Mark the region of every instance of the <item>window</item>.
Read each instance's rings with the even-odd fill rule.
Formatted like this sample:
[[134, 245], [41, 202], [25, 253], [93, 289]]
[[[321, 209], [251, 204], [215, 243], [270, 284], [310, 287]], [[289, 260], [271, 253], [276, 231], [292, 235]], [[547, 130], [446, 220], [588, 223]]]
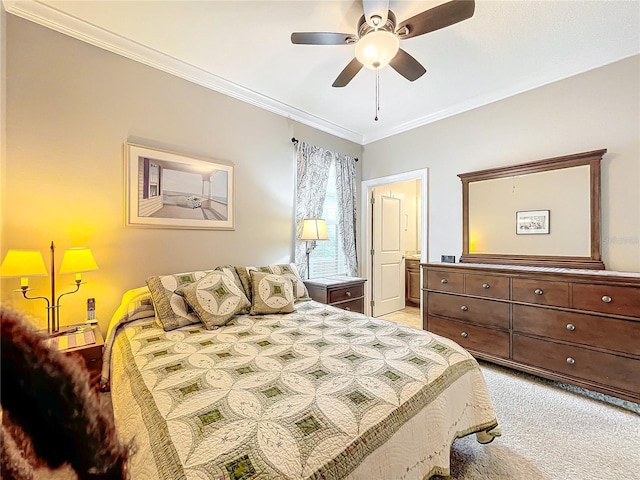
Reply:
[[338, 211], [336, 181], [336, 173], [334, 162], [332, 162], [329, 173], [326, 196], [321, 218], [326, 220], [328, 236], [330, 240], [316, 242], [316, 247], [312, 252], [309, 259], [310, 278], [346, 274], [348, 269], [341, 241], [340, 242], [338, 227]]
[[148, 198], [150, 198], [159, 196], [159, 166], [150, 162], [149, 167], [149, 187]]

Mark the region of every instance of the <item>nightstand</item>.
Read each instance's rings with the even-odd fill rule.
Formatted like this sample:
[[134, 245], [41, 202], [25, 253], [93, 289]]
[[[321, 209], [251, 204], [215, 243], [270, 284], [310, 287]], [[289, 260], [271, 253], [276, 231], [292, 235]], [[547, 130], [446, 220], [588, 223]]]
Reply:
[[[84, 329], [74, 334], [65, 334], [50, 338], [52, 348], [57, 348], [61, 351], [67, 354], [79, 355], [84, 361], [91, 378], [91, 385], [98, 387], [101, 374], [104, 343], [104, 339], [99, 327], [96, 325], [91, 326], [84, 324], [78, 325], [67, 325], [60, 328], [61, 331], [66, 331], [78, 327]], [[95, 343], [85, 344], [81, 344], [83, 340], [79, 339], [75, 342], [68, 337], [74, 336], [77, 338], [87, 332], [92, 332], [95, 339]]]
[[349, 311], [364, 313], [364, 285], [367, 279], [363, 278], [346, 276], [333, 276], [310, 279], [304, 281], [310, 296], [314, 300], [318, 302], [328, 304]]

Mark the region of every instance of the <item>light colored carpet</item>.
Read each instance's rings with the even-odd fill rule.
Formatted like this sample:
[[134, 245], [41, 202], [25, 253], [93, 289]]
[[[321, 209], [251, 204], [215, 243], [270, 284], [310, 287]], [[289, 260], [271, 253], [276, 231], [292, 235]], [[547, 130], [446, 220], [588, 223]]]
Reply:
[[473, 436], [456, 440], [452, 448], [451, 461], [451, 480], [477, 480], [498, 479], [521, 480], [598, 480], [603, 479], [640, 480], [640, 405], [550, 381], [502, 367], [482, 362], [482, 368], [503, 435], [488, 445], [480, 445]]

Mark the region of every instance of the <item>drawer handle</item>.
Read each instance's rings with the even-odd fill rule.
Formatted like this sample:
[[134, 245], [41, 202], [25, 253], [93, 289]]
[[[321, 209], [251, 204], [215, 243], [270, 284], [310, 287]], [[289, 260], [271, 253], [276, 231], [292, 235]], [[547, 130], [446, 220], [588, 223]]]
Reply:
[[352, 308], [348, 307], [343, 308], [347, 311], [351, 311], [351, 309]]
[[345, 292], [345, 295], [348, 297], [352, 296], [351, 295], [351, 293], [352, 292], [349, 291]]
[[447, 284], [448, 282], [448, 280], [446, 279], [441, 279], [440, 283], [443, 284]]
[[576, 330], [575, 329], [575, 326], [572, 324], [570, 323], [566, 325], [567, 330], [572, 331]]
[[490, 285], [486, 283], [485, 283], [481, 286], [485, 289], [489, 289], [490, 287]]
[[461, 337], [466, 338], [468, 337], [468, 333], [463, 331], [461, 334]]
[[606, 295], [602, 297], [602, 301], [606, 303], [610, 303], [612, 300], [612, 298], [608, 296], [606, 296]]
[[537, 295], [542, 295], [544, 293], [543, 290], [542, 290], [538, 288], [539, 289], [535, 289], [534, 293]]
[[468, 312], [468, 307], [466, 305], [462, 305], [461, 308], [461, 310], [466, 312], [467, 310]]
[[566, 360], [567, 364], [571, 365], [575, 364], [575, 359], [571, 358], [573, 357], [568, 357]]

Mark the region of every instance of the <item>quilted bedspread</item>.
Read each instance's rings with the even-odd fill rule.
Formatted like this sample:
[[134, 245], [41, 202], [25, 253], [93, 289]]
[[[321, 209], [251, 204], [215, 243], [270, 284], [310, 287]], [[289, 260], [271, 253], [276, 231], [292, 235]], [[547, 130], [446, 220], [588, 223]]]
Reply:
[[200, 324], [165, 332], [152, 317], [123, 325], [112, 347], [111, 388], [117, 427], [121, 436], [136, 446], [129, 465], [133, 479], [334, 479], [349, 478], [374, 479], [427, 478], [434, 474], [448, 474], [450, 446], [454, 438], [477, 432], [480, 441], [491, 441], [491, 432], [497, 423], [480, 369], [472, 356], [454, 342], [430, 333], [313, 302], [297, 303], [295, 312], [286, 315], [240, 316], [218, 330], [207, 330]]

